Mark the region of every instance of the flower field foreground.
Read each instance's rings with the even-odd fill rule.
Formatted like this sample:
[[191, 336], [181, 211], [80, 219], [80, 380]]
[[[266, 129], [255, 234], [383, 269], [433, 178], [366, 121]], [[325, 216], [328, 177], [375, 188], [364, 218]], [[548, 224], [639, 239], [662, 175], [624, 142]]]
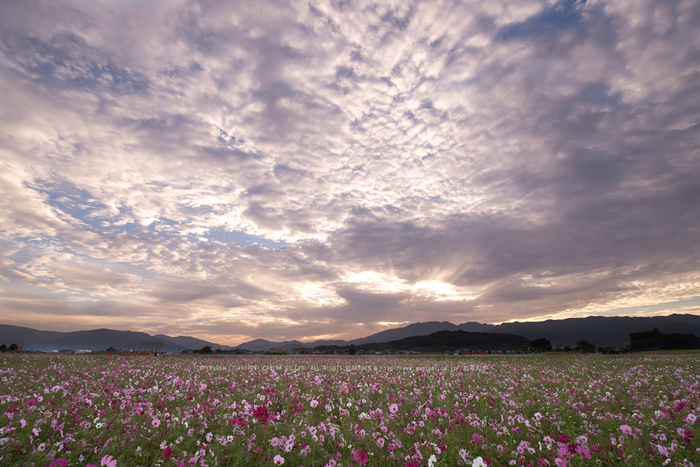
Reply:
[[697, 436], [698, 398], [700, 391], [700, 359], [696, 356], [598, 356], [444, 357], [260, 356], [216, 357], [194, 356], [119, 357], [7, 354], [0, 356], [0, 466], [78, 467], [274, 465], [307, 466], [510, 466], [647, 465], [700, 466], [700, 444]]

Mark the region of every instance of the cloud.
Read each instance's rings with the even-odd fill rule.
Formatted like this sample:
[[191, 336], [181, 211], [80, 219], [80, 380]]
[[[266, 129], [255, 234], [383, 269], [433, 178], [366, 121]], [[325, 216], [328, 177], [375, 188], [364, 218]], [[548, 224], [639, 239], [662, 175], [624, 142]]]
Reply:
[[25, 297], [2, 302], [13, 322], [98, 323], [100, 327], [143, 326], [156, 332], [196, 330], [231, 344], [249, 337], [358, 336], [385, 328], [378, 323], [435, 320], [496, 322], [545, 316], [569, 316], [668, 304], [700, 296], [697, 282], [699, 173], [696, 143], [700, 81], [695, 40], [700, 8], [691, 2], [610, 2], [599, 0], [549, 2], [411, 2], [403, 4], [262, 2], [250, 5], [211, 1], [128, 3], [87, 3], [79, 0], [48, 3], [11, 2], [0, 7], [0, 92], [5, 97], [0, 116], [0, 216], [2, 293]]

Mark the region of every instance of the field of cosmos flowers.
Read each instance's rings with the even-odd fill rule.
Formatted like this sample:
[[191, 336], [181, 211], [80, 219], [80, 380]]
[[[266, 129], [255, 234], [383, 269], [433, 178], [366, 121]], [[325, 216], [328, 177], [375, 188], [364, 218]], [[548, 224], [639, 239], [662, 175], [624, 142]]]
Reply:
[[128, 357], [0, 354], [0, 466], [73, 467], [278, 465], [301, 466], [514, 466], [645, 465], [700, 466], [700, 443], [697, 435], [700, 387], [700, 358], [696, 355], [388, 357], [332, 356], [185, 356], [173, 355]]

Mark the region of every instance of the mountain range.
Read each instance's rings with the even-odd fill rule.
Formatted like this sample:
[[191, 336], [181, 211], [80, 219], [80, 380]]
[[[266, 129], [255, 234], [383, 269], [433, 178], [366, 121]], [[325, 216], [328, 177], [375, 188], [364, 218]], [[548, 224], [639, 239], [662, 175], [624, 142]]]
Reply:
[[[241, 344], [237, 348], [252, 350], [307, 348], [335, 345], [339, 346], [389, 342], [415, 336], [425, 336], [441, 331], [456, 331], [498, 333], [519, 335], [529, 339], [546, 338], [556, 347], [574, 346], [578, 340], [585, 339], [597, 346], [624, 347], [630, 340], [630, 333], [657, 329], [663, 333], [690, 333], [700, 336], [700, 316], [687, 314], [675, 314], [667, 316], [643, 317], [598, 317], [574, 318], [536, 322], [513, 322], [496, 325], [468, 322], [457, 325], [445, 321], [416, 323], [400, 328], [386, 330], [366, 337], [348, 341], [340, 340], [319, 340], [311, 342], [290, 341], [276, 342], [258, 339]], [[117, 349], [153, 350], [168, 352], [180, 352], [185, 349], [197, 349], [208, 345], [213, 349], [230, 349], [230, 347], [187, 336], [174, 337], [160, 334], [154, 336], [141, 332], [104, 329], [70, 332], [44, 331], [17, 326], [0, 324], [0, 343], [8, 345], [15, 343], [26, 350], [103, 349], [110, 347]]]
[[513, 322], [497, 325], [468, 322], [458, 325], [447, 322], [430, 322], [416, 323], [400, 328], [386, 330], [366, 337], [347, 341], [337, 340], [302, 343], [298, 341], [271, 342], [263, 339], [259, 339], [242, 344], [237, 347], [252, 350], [281, 349], [286, 350], [301, 347], [311, 348], [323, 345], [359, 345], [394, 341], [415, 336], [423, 336], [442, 331], [457, 331], [513, 334], [523, 336], [529, 339], [546, 338], [556, 347], [575, 346], [578, 340], [584, 339], [598, 346], [624, 347], [630, 342], [630, 333], [656, 329], [664, 333], [691, 333], [700, 336], [700, 316], [687, 314], [675, 314], [667, 316], [643, 317], [598, 317], [574, 318], [536, 322]]
[[186, 349], [194, 349], [209, 345], [213, 348], [231, 348], [188, 336], [181, 336], [173, 337], [160, 334], [154, 336], [141, 332], [101, 329], [71, 332], [43, 331], [29, 328], [10, 325], [0, 325], [0, 344], [10, 345], [14, 343], [26, 350], [44, 350], [48, 351], [65, 349], [76, 350], [102, 350], [112, 347], [116, 349], [151, 350], [157, 350], [161, 352], [180, 352]]

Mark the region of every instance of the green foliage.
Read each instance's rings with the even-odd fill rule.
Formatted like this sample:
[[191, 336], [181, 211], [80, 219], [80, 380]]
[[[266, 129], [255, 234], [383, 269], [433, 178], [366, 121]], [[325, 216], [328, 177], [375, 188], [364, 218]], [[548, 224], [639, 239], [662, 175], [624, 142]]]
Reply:
[[263, 352], [264, 355], [288, 355], [291, 353], [287, 350], [278, 350], [268, 349]]
[[194, 350], [193, 353], [198, 354], [209, 354], [213, 353], [211, 346], [205, 346], [200, 349]]
[[576, 347], [574, 347], [574, 350], [581, 353], [594, 353], [596, 349], [595, 345], [591, 344], [588, 340], [582, 339], [578, 341]]
[[17, 344], [15, 343], [12, 343], [8, 349], [8, 351], [12, 352], [17, 350], [18, 348]]
[[666, 350], [700, 349], [700, 338], [690, 333], [675, 333], [667, 334], [661, 333], [658, 329], [654, 328], [653, 330], [633, 333], [630, 334], [630, 349], [633, 351]]
[[548, 339], [544, 338], [535, 339], [530, 342], [530, 349], [537, 352], [546, 352], [554, 350], [551, 343]]

